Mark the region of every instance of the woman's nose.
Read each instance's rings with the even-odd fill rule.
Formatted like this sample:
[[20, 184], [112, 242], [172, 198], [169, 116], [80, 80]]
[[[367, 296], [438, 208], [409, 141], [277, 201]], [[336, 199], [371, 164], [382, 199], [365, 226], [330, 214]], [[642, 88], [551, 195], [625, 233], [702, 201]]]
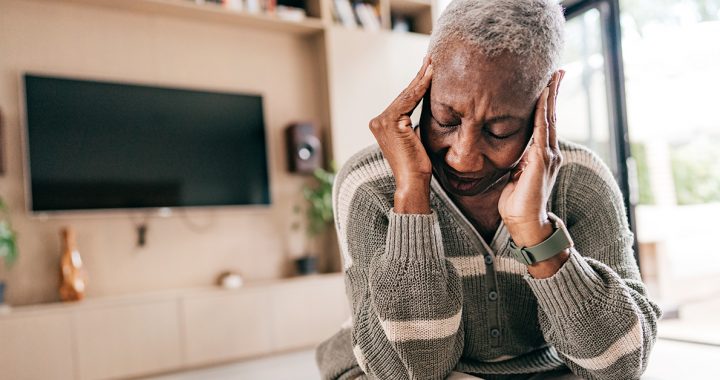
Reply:
[[450, 146], [445, 157], [446, 164], [459, 173], [476, 173], [482, 171], [485, 159], [479, 142], [477, 137], [473, 132], [465, 133], [462, 131], [457, 134], [455, 139]]

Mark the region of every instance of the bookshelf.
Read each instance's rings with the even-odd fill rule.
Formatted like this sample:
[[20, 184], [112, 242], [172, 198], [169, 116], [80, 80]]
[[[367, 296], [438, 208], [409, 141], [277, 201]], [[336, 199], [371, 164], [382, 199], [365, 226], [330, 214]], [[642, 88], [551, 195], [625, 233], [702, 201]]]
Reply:
[[431, 0], [388, 0], [390, 17], [390, 29], [394, 30], [397, 25], [401, 20], [406, 23], [409, 32], [425, 34], [431, 34], [433, 23], [433, 8]]
[[[434, 0], [305, 0], [305, 16], [301, 19], [288, 19], [278, 12], [267, 12], [263, 10], [252, 12], [247, 8], [248, 0], [238, 0], [243, 4], [241, 9], [209, 0], [58, 0], [63, 2], [174, 17], [210, 22], [228, 23], [238, 26], [243, 26], [300, 35], [310, 35], [322, 32], [329, 25], [339, 25], [362, 30], [375, 31], [376, 27], [365, 25], [373, 15], [377, 20], [377, 30], [403, 32], [398, 25], [401, 21], [406, 23], [406, 32], [428, 34], [432, 31]], [[249, 0], [263, 3], [269, 0]]]
[[[213, 2], [198, 2], [190, 0], [60, 0], [64, 2], [92, 6], [103, 7], [155, 15], [169, 16], [208, 22], [228, 23], [238, 26], [243, 26], [300, 35], [316, 34], [322, 31], [324, 27], [321, 14], [320, 0], [307, 0], [306, 7], [307, 15], [303, 20], [297, 21], [286, 20], [277, 15], [263, 12], [253, 13], [246, 9], [238, 10]], [[47, 1], [57, 1], [55, 0], [43, 0]]]
[[[403, 33], [407, 32], [423, 34], [430, 34], [432, 30], [433, 18], [433, 0], [327, 0], [330, 4], [333, 22], [347, 27], [373, 30], [383, 30]], [[378, 22], [378, 26], [366, 25], [365, 18], [367, 13], [367, 9], [371, 9]], [[347, 20], [351, 18], [355, 20]]]

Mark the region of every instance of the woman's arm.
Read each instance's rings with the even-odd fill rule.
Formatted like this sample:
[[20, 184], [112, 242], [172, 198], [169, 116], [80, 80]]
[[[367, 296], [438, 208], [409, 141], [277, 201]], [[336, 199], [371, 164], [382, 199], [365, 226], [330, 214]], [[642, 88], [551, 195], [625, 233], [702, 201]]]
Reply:
[[410, 115], [429, 88], [432, 75], [430, 60], [426, 57], [421, 69], [407, 88], [377, 117], [370, 121], [370, 128], [381, 150], [355, 160], [338, 177], [333, 190], [336, 226], [342, 251], [347, 293], [352, 307], [352, 321], [351, 338], [354, 354], [362, 370], [372, 378], [387, 379], [444, 379], [456, 365], [463, 350], [462, 309], [462, 284], [452, 265], [445, 259], [441, 234], [437, 218], [430, 208], [430, 182], [432, 167], [424, 147], [412, 127]]
[[567, 166], [560, 179], [569, 183], [567, 192], [560, 194], [569, 231], [575, 243], [567, 260], [553, 276], [543, 279], [534, 279], [531, 274], [526, 275], [526, 279], [537, 298], [540, 325], [546, 340], [552, 344], [573, 372], [586, 379], [638, 379], [645, 370], [657, 334], [657, 322], [662, 312], [648, 297], [633, 256], [633, 236], [628, 226], [621, 194], [609, 171], [598, 158], [585, 151], [577, 151], [566, 154]]
[[537, 298], [539, 319], [545, 339], [554, 346], [574, 373], [588, 379], [637, 379], [644, 371], [656, 334], [656, 323], [661, 311], [648, 299], [632, 254], [632, 234], [628, 227], [621, 194], [607, 167], [596, 157], [588, 152], [576, 150], [564, 158], [560, 150], [556, 130], [556, 97], [564, 72], [554, 73], [550, 83], [538, 99], [533, 142], [510, 182], [504, 189], [499, 202], [499, 210], [516, 246], [534, 246], [550, 236], [552, 232], [547, 214], [547, 205], [563, 161], [568, 159], [563, 177], [564, 191], [557, 206], [561, 215], [565, 215], [570, 234], [576, 245], [543, 262], [529, 266], [526, 279]]

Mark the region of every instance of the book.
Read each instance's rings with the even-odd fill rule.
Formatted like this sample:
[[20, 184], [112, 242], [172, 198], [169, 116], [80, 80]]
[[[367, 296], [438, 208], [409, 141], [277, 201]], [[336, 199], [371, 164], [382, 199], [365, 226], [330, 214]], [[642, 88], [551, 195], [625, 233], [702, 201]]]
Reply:
[[376, 9], [371, 4], [365, 3], [355, 3], [355, 11], [360, 22], [363, 27], [368, 30], [375, 31], [380, 30], [381, 28], [379, 17], [376, 12]]
[[334, 0], [335, 9], [342, 25], [351, 28], [357, 28], [358, 26], [353, 9], [349, 0]]

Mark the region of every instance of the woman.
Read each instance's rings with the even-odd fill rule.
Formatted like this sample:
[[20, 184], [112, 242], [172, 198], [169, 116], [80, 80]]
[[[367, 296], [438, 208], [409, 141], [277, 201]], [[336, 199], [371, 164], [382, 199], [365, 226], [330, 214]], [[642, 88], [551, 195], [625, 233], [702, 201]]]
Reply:
[[[351, 324], [318, 348], [318, 363], [324, 378], [443, 379], [455, 371], [488, 379], [567, 378], [607, 379], [637, 379], [644, 370], [655, 339], [659, 309], [647, 296], [631, 251], [633, 239], [626, 220], [621, 193], [607, 167], [593, 153], [580, 146], [557, 140], [555, 111], [557, 94], [564, 72], [558, 70], [564, 21], [561, 7], [552, 0], [454, 0], [440, 18], [431, 38], [429, 52], [415, 80], [369, 125], [379, 145], [360, 152], [344, 165], [336, 180], [334, 192], [336, 219], [352, 316]], [[419, 128], [413, 130], [409, 115], [424, 98]]]

